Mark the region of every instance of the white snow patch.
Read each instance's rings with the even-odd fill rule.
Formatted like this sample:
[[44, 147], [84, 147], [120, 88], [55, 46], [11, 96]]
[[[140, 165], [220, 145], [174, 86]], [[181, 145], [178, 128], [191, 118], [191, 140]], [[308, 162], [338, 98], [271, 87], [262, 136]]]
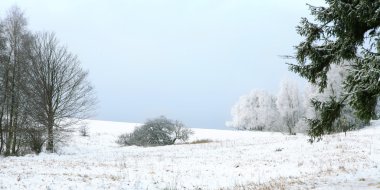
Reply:
[[62, 147], [57, 154], [28, 155], [23, 157], [0, 157], [0, 189], [162, 189], [166, 188], [175, 189], [237, 189], [241, 186], [249, 187], [266, 186], [274, 188], [284, 186], [288, 189], [373, 189], [380, 188], [380, 122], [373, 122], [373, 126], [357, 131], [327, 136], [320, 142], [312, 144], [307, 143], [308, 137], [300, 134], [293, 136], [279, 133], [265, 132], [235, 131], [204, 129], [193, 129], [195, 133], [189, 141], [209, 139], [214, 142], [203, 144], [179, 144], [170, 146], [154, 147], [121, 147], [115, 143], [118, 135], [132, 131], [139, 124], [111, 122], [88, 120], [89, 137], [83, 137], [76, 131], [66, 147]]

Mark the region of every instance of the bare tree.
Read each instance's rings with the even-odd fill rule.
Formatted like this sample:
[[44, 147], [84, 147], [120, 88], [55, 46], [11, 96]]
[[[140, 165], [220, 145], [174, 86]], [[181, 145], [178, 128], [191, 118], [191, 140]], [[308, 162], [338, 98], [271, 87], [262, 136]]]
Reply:
[[185, 125], [180, 121], [176, 120], [175, 122], [174, 120], [174, 128], [175, 138], [173, 140], [173, 144], [176, 140], [187, 141], [189, 139], [190, 135], [192, 135], [194, 132], [189, 128], [185, 127]]
[[30, 36], [26, 27], [27, 23], [22, 11], [17, 7], [12, 7], [4, 21], [2, 23], [2, 45], [4, 52], [1, 53], [1, 83], [2, 87], [0, 101], [0, 117], [1, 143], [0, 148], [2, 148], [5, 143], [5, 155], [17, 154], [20, 143], [20, 135], [23, 133], [18, 133], [18, 131], [22, 131], [21, 127], [26, 118], [25, 111], [23, 110], [25, 103], [22, 94], [22, 85], [25, 81], [26, 59], [26, 54], [30, 40]]
[[31, 150], [39, 153], [46, 141], [48, 151], [54, 151], [55, 143], [62, 138], [63, 132], [67, 131], [68, 127], [87, 117], [95, 101], [92, 88], [87, 79], [87, 73], [80, 68], [79, 62], [76, 56], [67, 51], [65, 47], [59, 45], [57, 40], [53, 34], [44, 33], [35, 35], [32, 35], [27, 28], [27, 21], [23, 13], [18, 7], [15, 6], [10, 9], [6, 18], [0, 22], [0, 154], [9, 155], [18, 155]]
[[0, 154], [2, 153], [4, 145], [3, 123], [4, 115], [5, 101], [4, 103], [5, 91], [5, 64], [7, 59], [6, 52], [6, 41], [5, 36], [4, 27], [2, 23], [0, 23]]
[[95, 99], [92, 86], [87, 79], [88, 73], [81, 68], [77, 57], [68, 51], [66, 47], [59, 45], [58, 41], [53, 33], [39, 33], [34, 36], [34, 40], [29, 57], [31, 66], [28, 72], [29, 85], [27, 93], [29, 98], [29, 108], [32, 114], [31, 117], [35, 122], [40, 124], [47, 130], [47, 143], [46, 150], [52, 152], [55, 150], [55, 143], [61, 138], [61, 134], [70, 126], [88, 117], [95, 103]]

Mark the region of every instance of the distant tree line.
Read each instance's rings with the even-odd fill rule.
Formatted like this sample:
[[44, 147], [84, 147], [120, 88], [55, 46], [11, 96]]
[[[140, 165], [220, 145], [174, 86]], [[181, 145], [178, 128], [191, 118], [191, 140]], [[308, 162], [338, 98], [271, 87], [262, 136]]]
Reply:
[[18, 155], [33, 151], [39, 153], [46, 146], [46, 151], [54, 152], [57, 144], [64, 138], [69, 126], [87, 117], [93, 107], [95, 100], [92, 87], [87, 78], [88, 73], [81, 68], [77, 56], [69, 52], [66, 47], [60, 45], [54, 33], [41, 32], [33, 33], [27, 27], [27, 20], [21, 10], [17, 7], [12, 7], [5, 18], [0, 21], [0, 153], [7, 156], [12, 155]]
[[[299, 132], [303, 133], [312, 130], [308, 124], [317, 120], [322, 116], [320, 110], [317, 104], [324, 101], [338, 99], [344, 95], [343, 82], [348, 75], [350, 63], [343, 63], [340, 65], [333, 65], [327, 74], [327, 84], [326, 88], [323, 92], [319, 91], [317, 86], [308, 84], [303, 93], [299, 90], [296, 82], [288, 79], [282, 81], [279, 92], [276, 96], [264, 91], [255, 90], [248, 94], [241, 97], [231, 109], [232, 120], [226, 123], [228, 126], [242, 130], [277, 131], [292, 134]], [[356, 116], [353, 108], [348, 105], [346, 105], [339, 117], [333, 123], [330, 133], [339, 132], [345, 132], [352, 129], [361, 128], [368, 123]]]

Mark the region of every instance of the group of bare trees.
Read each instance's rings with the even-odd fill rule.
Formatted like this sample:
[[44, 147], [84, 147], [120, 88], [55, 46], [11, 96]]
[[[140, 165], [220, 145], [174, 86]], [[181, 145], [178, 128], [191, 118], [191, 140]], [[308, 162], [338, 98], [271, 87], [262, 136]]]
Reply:
[[29, 151], [33, 151], [39, 153], [45, 145], [47, 151], [51, 152], [55, 151], [56, 143], [61, 139], [68, 126], [73, 124], [88, 116], [93, 106], [95, 101], [92, 87], [87, 79], [88, 73], [81, 69], [78, 59], [63, 46], [61, 46], [53, 33], [33, 33], [27, 29], [27, 21], [22, 12], [19, 8], [13, 6], [8, 13], [5, 19], [1, 20], [0, 25], [0, 154], [7, 155], [19, 155]]

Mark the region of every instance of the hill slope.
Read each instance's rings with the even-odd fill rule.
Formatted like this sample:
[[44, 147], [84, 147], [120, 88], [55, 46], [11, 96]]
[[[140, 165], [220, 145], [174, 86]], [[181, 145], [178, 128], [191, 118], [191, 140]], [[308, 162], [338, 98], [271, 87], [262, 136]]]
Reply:
[[195, 129], [191, 141], [199, 139], [210, 139], [214, 142], [203, 144], [181, 144], [169, 146], [144, 148], [135, 146], [129, 147], [119, 147], [115, 142], [117, 136], [123, 133], [132, 131], [138, 124], [132, 124], [89, 120], [89, 137], [81, 137], [77, 131], [70, 141], [55, 154], [28, 155], [24, 157], [14, 157], [0, 158], [0, 189], [165, 189], [256, 189], [262, 187], [292, 189], [314, 188], [319, 189], [373, 189], [380, 188], [380, 122], [374, 122], [372, 126], [359, 131], [326, 136], [322, 142], [311, 144], [307, 143], [307, 136], [302, 135], [290, 136], [279, 133], [264, 132], [230, 131], [203, 129]]

